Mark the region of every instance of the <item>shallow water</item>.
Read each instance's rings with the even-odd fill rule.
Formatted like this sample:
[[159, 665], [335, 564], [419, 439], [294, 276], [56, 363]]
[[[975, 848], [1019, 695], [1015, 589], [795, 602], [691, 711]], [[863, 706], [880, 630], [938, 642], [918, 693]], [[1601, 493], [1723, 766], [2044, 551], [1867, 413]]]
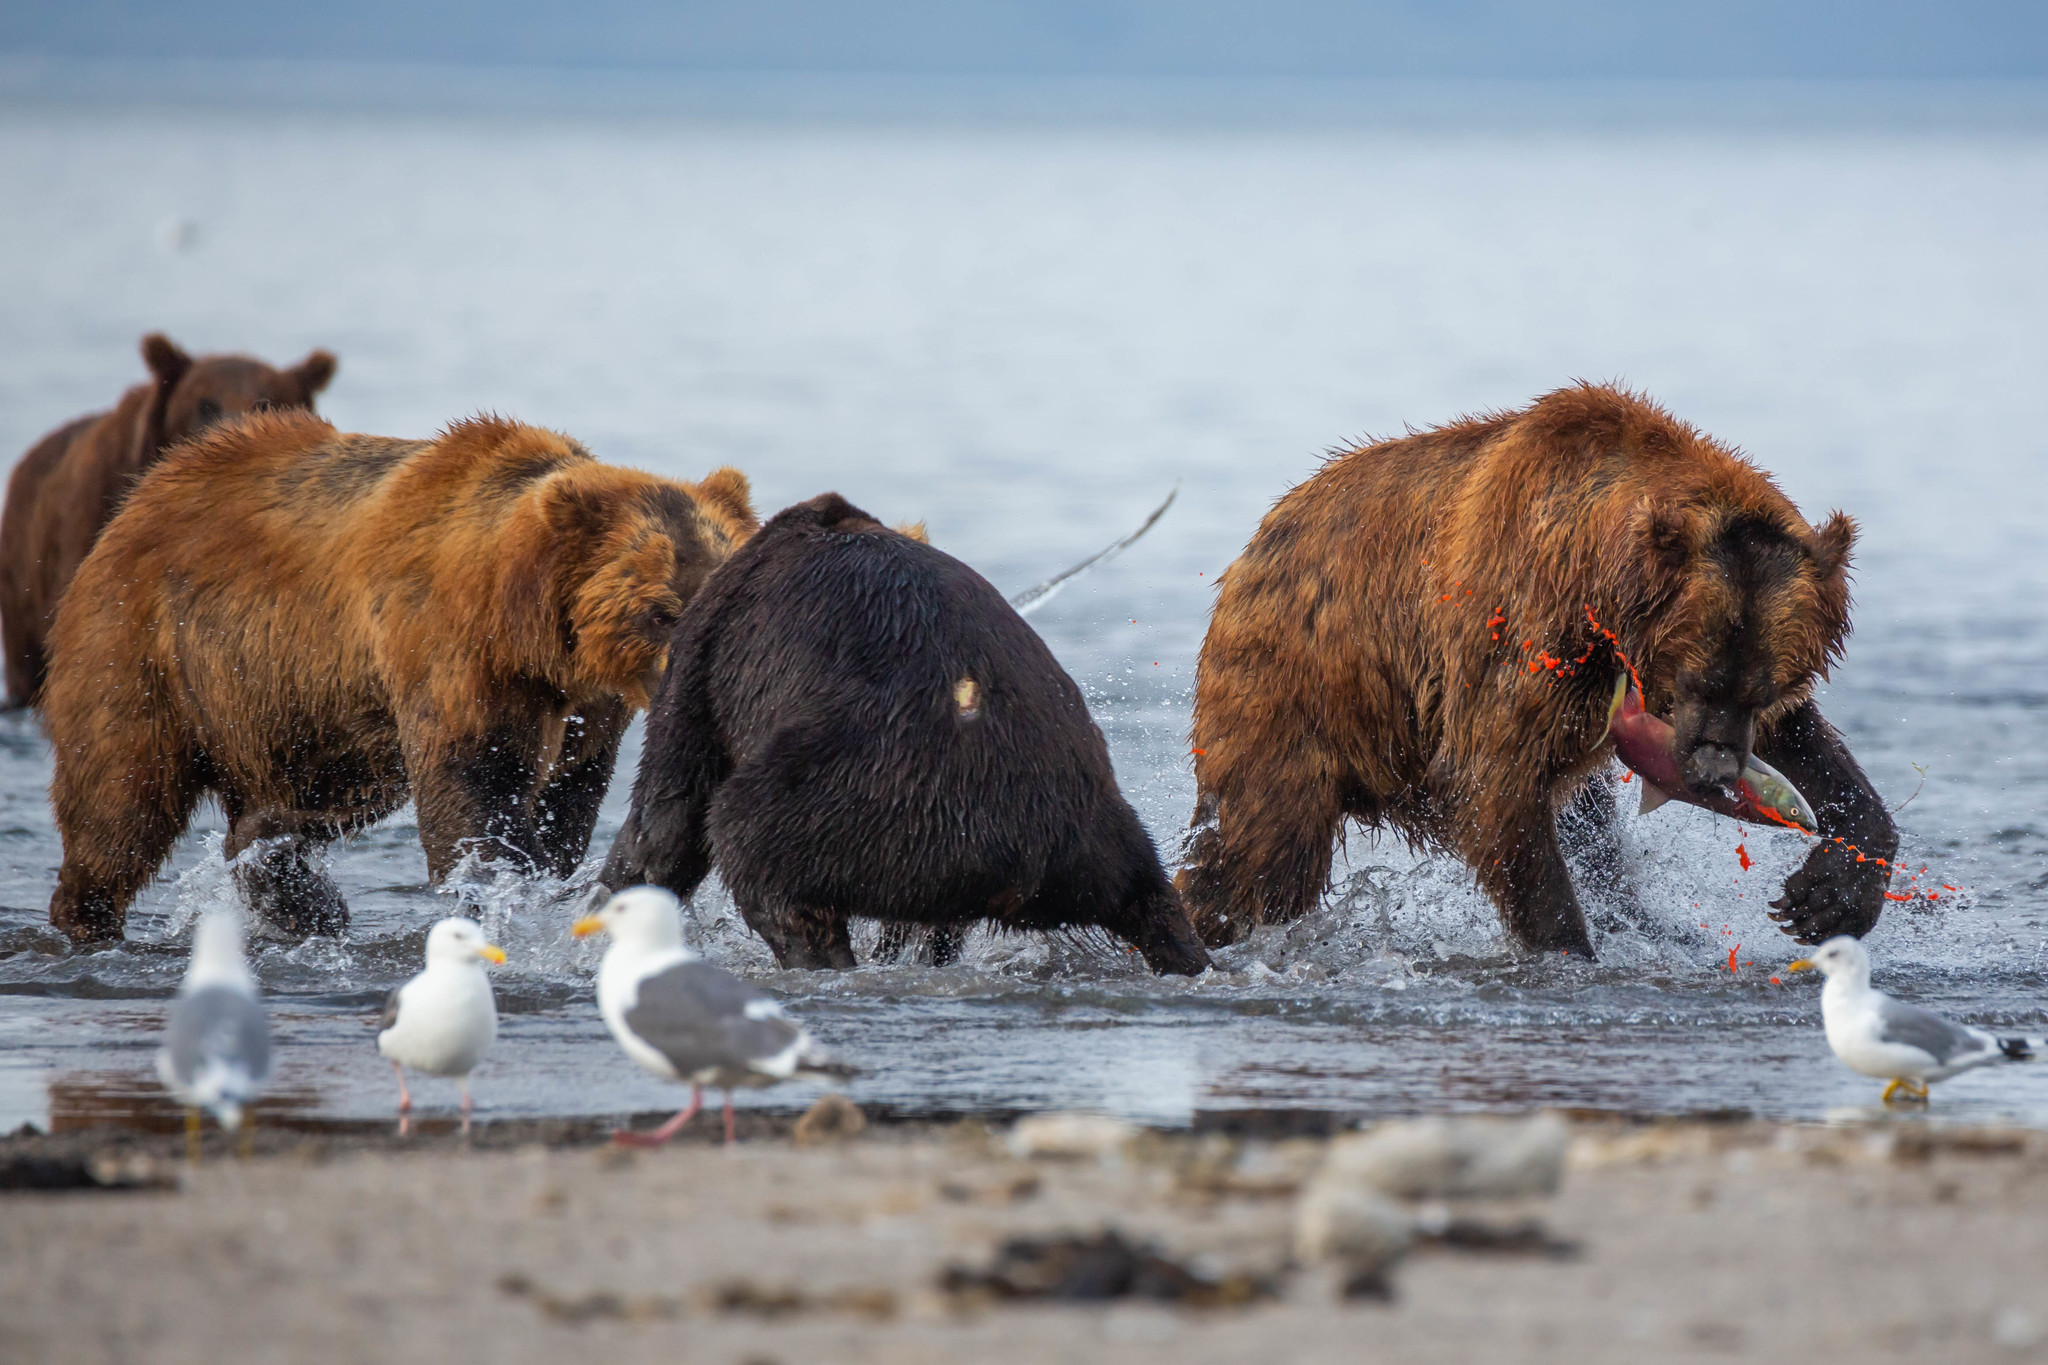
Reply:
[[[2048, 301], [2048, 137], [1975, 131], [1546, 127], [1541, 132], [766, 126], [665, 118], [104, 111], [0, 107], [0, 449], [16, 450], [139, 377], [135, 337], [161, 327], [194, 349], [248, 349], [281, 362], [323, 344], [343, 358], [323, 410], [347, 428], [413, 436], [484, 408], [573, 431], [603, 457], [686, 477], [736, 462], [767, 510], [833, 487], [887, 519], [926, 518], [935, 541], [1014, 592], [1125, 533], [1179, 480], [1181, 498], [1151, 535], [1032, 617], [1092, 699], [1128, 792], [1170, 853], [1193, 801], [1183, 733], [1210, 587], [1272, 500], [1337, 443], [1526, 399], [1574, 376], [1626, 379], [1758, 458], [1813, 518], [1838, 505], [1861, 518], [1855, 640], [1824, 704], [1902, 820], [1905, 860], [1957, 891], [1895, 907], [1870, 941], [1884, 986], [1985, 1024], [2046, 1032], [2048, 722], [2048, 459], [2035, 411]], [[1795, 952], [1763, 912], [1799, 851], [1793, 838], [1673, 806], [1625, 826], [1646, 921], [1603, 920], [1597, 967], [1514, 956], [1460, 870], [1355, 833], [1322, 913], [1227, 953], [1201, 982], [1155, 981], [1102, 942], [976, 936], [961, 967], [780, 973], [713, 887], [694, 906], [692, 934], [711, 955], [784, 993], [826, 1042], [870, 1068], [856, 1097], [921, 1112], [1087, 1105], [1173, 1123], [1233, 1108], [1371, 1113], [1564, 1105], [1653, 1114], [1725, 1109], [1814, 1118], [1875, 1096], [1826, 1053], [1813, 982], [1768, 980]], [[615, 1051], [590, 1000], [595, 950], [565, 937], [580, 887], [494, 882], [430, 891], [408, 814], [332, 854], [356, 916], [348, 941], [263, 946], [258, 962], [281, 1043], [278, 1108], [313, 1122], [388, 1114], [393, 1095], [369, 1025], [385, 992], [415, 967], [427, 923], [468, 898], [513, 956], [499, 977], [503, 1038], [475, 1079], [483, 1115], [620, 1114], [675, 1100]], [[195, 914], [229, 895], [209, 815], [135, 911], [125, 947], [74, 955], [43, 924], [60, 852], [44, 796], [51, 759], [32, 722], [0, 718], [0, 1130], [160, 1114], [149, 1055]], [[1940, 1114], [2048, 1124], [2048, 1066], [1976, 1072], [1937, 1091]], [[637, 727], [592, 848], [600, 859], [623, 813]]]

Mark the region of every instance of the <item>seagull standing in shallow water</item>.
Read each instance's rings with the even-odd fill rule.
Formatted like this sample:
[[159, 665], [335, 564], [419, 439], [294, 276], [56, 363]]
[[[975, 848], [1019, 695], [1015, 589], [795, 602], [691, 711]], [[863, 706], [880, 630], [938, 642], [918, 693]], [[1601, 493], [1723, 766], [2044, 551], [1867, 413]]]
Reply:
[[2021, 1038], [2000, 1038], [1981, 1029], [1956, 1023], [1875, 990], [1870, 983], [1871, 960], [1859, 940], [1845, 935], [1827, 940], [1808, 958], [1789, 963], [1788, 971], [1820, 970], [1826, 978], [1822, 993], [1822, 1010], [1828, 1044], [1840, 1061], [1861, 1074], [1888, 1081], [1881, 1099], [1889, 1103], [1901, 1089], [1914, 1101], [1926, 1101], [1930, 1084], [1987, 1064], [2031, 1059], [2040, 1042]]
[[189, 967], [168, 1013], [164, 1042], [156, 1057], [157, 1073], [165, 1086], [186, 1108], [187, 1156], [192, 1162], [199, 1160], [201, 1109], [210, 1110], [224, 1130], [240, 1132], [240, 1148], [245, 1155], [253, 1139], [253, 1125], [246, 1111], [270, 1073], [270, 1044], [267, 1022], [254, 977], [245, 960], [241, 922], [237, 912], [223, 911], [204, 915], [196, 928]]
[[386, 1001], [377, 1041], [378, 1051], [392, 1062], [399, 1084], [400, 1137], [409, 1133], [411, 1099], [404, 1077], [405, 1066], [436, 1076], [461, 1078], [461, 1133], [469, 1134], [473, 1106], [468, 1077], [495, 1039], [497, 1024], [494, 995], [483, 963], [505, 963], [505, 952], [488, 942], [475, 922], [458, 916], [436, 922], [427, 935], [424, 970], [393, 991]]
[[679, 900], [665, 889], [642, 885], [620, 892], [595, 914], [576, 921], [572, 932], [579, 938], [601, 931], [612, 937], [598, 974], [598, 1002], [607, 1026], [629, 1057], [657, 1076], [692, 1084], [689, 1105], [650, 1134], [618, 1130], [612, 1136], [620, 1144], [653, 1147], [665, 1143], [700, 1110], [702, 1086], [723, 1087], [725, 1141], [734, 1142], [733, 1088], [770, 1086], [798, 1075], [844, 1078], [858, 1073], [820, 1053], [806, 1031], [765, 992], [704, 961], [682, 943]]

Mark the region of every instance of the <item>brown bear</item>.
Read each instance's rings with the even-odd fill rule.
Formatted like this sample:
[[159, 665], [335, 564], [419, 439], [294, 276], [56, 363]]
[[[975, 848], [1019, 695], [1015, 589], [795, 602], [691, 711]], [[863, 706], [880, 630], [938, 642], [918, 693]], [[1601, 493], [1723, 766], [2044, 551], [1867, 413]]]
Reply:
[[50, 920], [80, 942], [121, 936], [126, 907], [163, 862], [204, 793], [217, 794], [229, 822], [228, 857], [268, 840], [242, 882], [259, 910], [288, 931], [332, 931], [346, 921], [337, 890], [305, 860], [309, 846], [361, 829], [413, 798], [431, 878], [444, 879], [466, 847], [565, 874], [583, 857], [626, 723], [660, 678], [671, 628], [707, 573], [757, 528], [744, 475], [722, 468], [695, 486], [601, 464], [565, 435], [488, 416], [459, 422], [425, 442], [340, 433], [309, 412], [255, 413], [174, 450], [143, 478], [87, 558], [56, 616], [43, 705], [56, 759], [52, 798], [65, 852]]
[[1612, 838], [1612, 793], [1587, 780], [1613, 757], [1604, 722], [1618, 676], [1632, 668], [1646, 707], [1675, 726], [1674, 751], [1687, 789], [1699, 794], [1729, 789], [1753, 751], [1801, 788], [1818, 813], [1822, 837], [1775, 903], [1784, 929], [1806, 943], [1870, 929], [1880, 912], [1896, 834], [1886, 808], [1811, 698], [1814, 683], [1839, 656], [1848, 628], [1852, 520], [1838, 512], [1816, 530], [1751, 463], [1642, 398], [1610, 387], [1584, 384], [1552, 392], [1520, 412], [1486, 415], [1340, 453], [1277, 503], [1224, 577], [1199, 660], [1191, 733], [1199, 800], [1179, 885], [1211, 946], [1311, 910], [1327, 886], [1334, 841], [1346, 816], [1463, 857], [1521, 945], [1591, 956], [1591, 943], [1554, 828], [1561, 808]]
[[0, 517], [0, 644], [3, 648], [7, 710], [33, 705], [45, 675], [45, 641], [59, 599], [97, 536], [137, 478], [163, 451], [226, 417], [264, 408], [310, 408], [337, 369], [334, 355], [317, 349], [291, 369], [281, 370], [244, 356], [216, 355], [195, 360], [160, 333], [143, 337], [140, 351], [154, 379], [129, 389], [113, 410], [80, 418], [47, 435], [24, 456], [12, 473]]
[[939, 929], [938, 960], [957, 950], [957, 930], [982, 919], [1015, 930], [1099, 925], [1126, 940], [1155, 971], [1198, 975], [1209, 963], [1143, 825], [1118, 789], [1105, 742], [1076, 686], [1035, 632], [985, 579], [959, 560], [881, 524], [833, 493], [784, 509], [709, 579], [675, 631], [672, 663], [651, 714], [631, 810], [601, 874], [609, 888], [651, 881], [687, 898], [716, 864], [743, 916], [785, 967], [852, 968], [850, 918]]

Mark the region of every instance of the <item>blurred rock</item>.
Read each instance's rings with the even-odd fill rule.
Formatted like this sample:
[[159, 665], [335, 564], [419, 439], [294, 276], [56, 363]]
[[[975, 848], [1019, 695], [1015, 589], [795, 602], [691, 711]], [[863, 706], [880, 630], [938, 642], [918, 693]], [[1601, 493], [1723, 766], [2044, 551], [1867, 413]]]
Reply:
[[1019, 1157], [1085, 1158], [1106, 1159], [1114, 1156], [1138, 1135], [1135, 1127], [1124, 1121], [1106, 1116], [1076, 1113], [1056, 1113], [1026, 1117], [1018, 1121], [1010, 1131], [1007, 1142], [1010, 1153]]
[[1297, 1204], [1294, 1231], [1295, 1259], [1309, 1265], [1335, 1260], [1357, 1267], [1390, 1265], [1406, 1252], [1414, 1237], [1413, 1219], [1404, 1209], [1371, 1190], [1339, 1183], [1318, 1182], [1306, 1188]]
[[797, 1120], [792, 1130], [792, 1139], [796, 1145], [802, 1147], [849, 1140], [861, 1133], [867, 1124], [864, 1112], [846, 1096], [835, 1091], [824, 1094]]
[[1568, 1139], [1567, 1125], [1559, 1115], [1544, 1114], [1528, 1120], [1430, 1118], [1382, 1124], [1368, 1132], [1333, 1141], [1317, 1183], [1362, 1186], [1402, 1198], [1509, 1198], [1553, 1193], [1560, 1185]]

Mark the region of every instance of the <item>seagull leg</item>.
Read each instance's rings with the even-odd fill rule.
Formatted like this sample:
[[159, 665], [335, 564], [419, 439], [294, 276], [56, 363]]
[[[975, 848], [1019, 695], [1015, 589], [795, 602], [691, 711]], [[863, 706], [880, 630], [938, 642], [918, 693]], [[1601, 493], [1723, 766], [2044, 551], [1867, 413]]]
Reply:
[[394, 1059], [392, 1063], [399, 1087], [399, 1100], [398, 1109], [399, 1115], [398, 1136], [405, 1139], [410, 1133], [410, 1113], [412, 1101], [405, 1079], [402, 1065]]
[[201, 1113], [197, 1107], [188, 1107], [185, 1112], [186, 1155], [189, 1163], [197, 1165], [201, 1158]]
[[1890, 1104], [1899, 1090], [1906, 1087], [1906, 1082], [1901, 1078], [1893, 1078], [1888, 1082], [1881, 1095], [1881, 1103]]
[[727, 1088], [724, 1092], [723, 1114], [725, 1142], [728, 1147], [736, 1142], [735, 1131], [735, 1115], [731, 1089]]
[[693, 1083], [691, 1100], [685, 1108], [668, 1121], [650, 1133], [638, 1133], [623, 1129], [617, 1130], [612, 1135], [613, 1142], [618, 1145], [640, 1147], [657, 1147], [665, 1144], [700, 1111], [701, 1103], [701, 1088]]

